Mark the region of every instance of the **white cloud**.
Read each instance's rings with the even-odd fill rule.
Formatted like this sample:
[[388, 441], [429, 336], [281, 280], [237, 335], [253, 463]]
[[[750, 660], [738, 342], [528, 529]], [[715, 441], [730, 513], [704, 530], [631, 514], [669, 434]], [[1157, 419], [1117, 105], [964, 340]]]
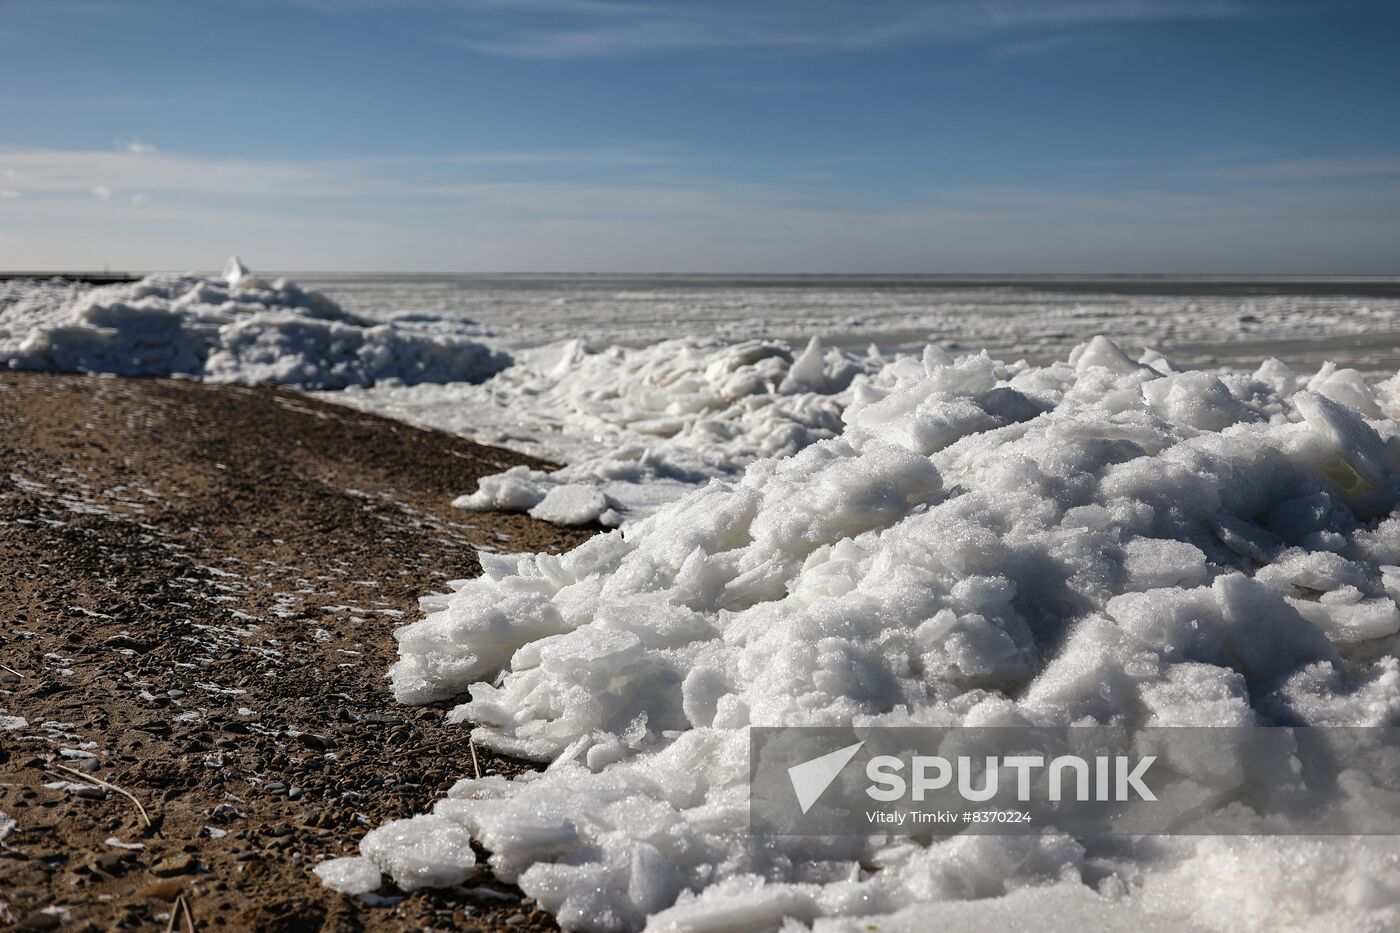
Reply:
[[127, 143], [125, 147], [128, 152], [134, 154], [151, 154], [158, 151], [156, 147], [148, 143], [138, 140], [132, 140]]
[[108, 185], [95, 185], [90, 188], [92, 195], [100, 200], [106, 201], [111, 199], [113, 195], [113, 189]]

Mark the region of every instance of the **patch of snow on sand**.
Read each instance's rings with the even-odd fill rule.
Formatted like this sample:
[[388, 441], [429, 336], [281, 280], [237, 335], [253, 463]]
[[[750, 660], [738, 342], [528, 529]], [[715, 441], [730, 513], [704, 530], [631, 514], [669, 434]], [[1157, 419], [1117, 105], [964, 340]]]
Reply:
[[[460, 848], [462, 861], [414, 867], [415, 878], [472, 868], [456, 833], [464, 831], [490, 851], [495, 876], [518, 884], [569, 929], [772, 929], [787, 921], [849, 929], [855, 917], [910, 929], [997, 916], [1005, 898], [1052, 929], [1083, 929], [1076, 917], [1142, 917], [1141, 929], [1381, 929], [1400, 925], [1400, 839], [1161, 838], [1148, 848], [1066, 836], [958, 836], [934, 840], [749, 836], [747, 726], [1112, 724], [1132, 729], [1170, 723], [1392, 725], [1400, 715], [1400, 663], [1389, 648], [1399, 628], [1400, 430], [1396, 381], [1373, 387], [1342, 371], [1304, 382], [1274, 362], [1249, 373], [1174, 372], [1161, 358], [1138, 363], [1103, 338], [1046, 367], [929, 352], [921, 365], [899, 365], [885, 384], [856, 384], [842, 436], [818, 441], [791, 457], [755, 461], [737, 482], [716, 482], [563, 556], [482, 556], [484, 575], [423, 603], [427, 617], [400, 629], [393, 691], [409, 704], [471, 694], [453, 713], [485, 747], [550, 763], [543, 773], [460, 781], [431, 816], [393, 823], [372, 856], [384, 868], [420, 853]], [[1379, 788], [1359, 803], [1382, 807], [1395, 788]], [[1073, 908], [1062, 925], [1049, 916], [1068, 897]]]

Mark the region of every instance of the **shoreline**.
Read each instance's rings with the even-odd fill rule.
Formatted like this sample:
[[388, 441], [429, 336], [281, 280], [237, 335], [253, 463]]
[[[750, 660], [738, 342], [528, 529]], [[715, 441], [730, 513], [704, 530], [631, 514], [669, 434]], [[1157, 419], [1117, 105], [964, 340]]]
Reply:
[[[453, 782], [472, 771], [467, 729], [443, 723], [443, 705], [403, 708], [389, 694], [383, 673], [396, 655], [392, 629], [417, 613], [416, 598], [479, 572], [476, 551], [560, 551], [589, 538], [594, 529], [563, 529], [514, 514], [482, 514], [453, 509], [450, 500], [505, 464], [548, 465], [518, 454], [325, 403], [291, 390], [158, 379], [0, 372], [0, 418], [10, 426], [0, 448], [0, 521], [10, 529], [0, 544], [0, 566], [11, 585], [0, 598], [0, 616], [11, 622], [0, 641], [0, 807], [17, 825], [0, 843], [0, 917], [25, 929], [57, 928], [53, 907], [67, 912], [66, 930], [162, 924], [181, 894], [204, 929], [316, 930], [458, 928], [549, 929], [553, 920], [485, 872], [460, 891], [420, 891], [394, 905], [374, 907], [325, 889], [309, 870], [326, 857], [353, 853], [359, 837], [385, 820], [427, 811]], [[482, 772], [516, 773], [527, 765], [482, 752]], [[96, 777], [140, 799], [155, 825], [146, 828], [129, 799], [91, 784]]]

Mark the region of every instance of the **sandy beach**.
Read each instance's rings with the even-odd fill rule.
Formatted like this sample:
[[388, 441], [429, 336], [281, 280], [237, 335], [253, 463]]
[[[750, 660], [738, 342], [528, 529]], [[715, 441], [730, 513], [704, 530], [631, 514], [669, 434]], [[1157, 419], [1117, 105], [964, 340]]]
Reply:
[[[393, 704], [383, 673], [396, 655], [392, 629], [415, 614], [417, 597], [479, 572], [476, 551], [560, 551], [590, 537], [592, 529], [560, 529], [520, 515], [475, 514], [448, 505], [478, 478], [516, 464], [542, 466], [528, 457], [318, 402], [291, 390], [76, 375], [6, 373], [0, 375], [0, 470], [11, 479], [0, 494], [0, 614], [10, 622], [0, 636], [0, 703], [10, 716], [0, 734], [0, 809], [18, 824], [0, 832], [0, 922], [22, 929], [163, 929], [183, 896], [199, 929], [315, 930], [538, 929], [554, 925], [516, 890], [483, 873], [464, 889], [426, 891], [378, 908], [323, 888], [310, 869], [324, 858], [353, 852], [359, 837], [386, 820], [425, 811], [456, 779], [474, 770], [466, 729], [444, 724], [441, 705], [411, 708]], [[481, 773], [516, 773], [522, 765], [479, 749]]]

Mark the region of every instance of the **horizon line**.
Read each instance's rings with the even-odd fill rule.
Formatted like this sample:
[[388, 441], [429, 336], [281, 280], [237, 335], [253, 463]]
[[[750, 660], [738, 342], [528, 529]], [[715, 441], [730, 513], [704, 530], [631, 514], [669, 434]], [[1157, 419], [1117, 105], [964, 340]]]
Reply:
[[[939, 279], [957, 281], [999, 281], [1014, 280], [1037, 281], [1145, 280], [1307, 282], [1400, 280], [1400, 272], [1334, 273], [1317, 272], [1291, 273], [1264, 271], [1219, 273], [1197, 272], [897, 272], [715, 271], [540, 270], [536, 269], [453, 270], [253, 269], [257, 276], [353, 276], [382, 278], [407, 277], [537, 276], [564, 277], [737, 278], [808, 278]], [[215, 268], [197, 269], [168, 267], [141, 269], [74, 269], [41, 268], [0, 270], [0, 279], [16, 279], [36, 277], [86, 277], [137, 278], [154, 274], [211, 274], [217, 278], [221, 271]]]

